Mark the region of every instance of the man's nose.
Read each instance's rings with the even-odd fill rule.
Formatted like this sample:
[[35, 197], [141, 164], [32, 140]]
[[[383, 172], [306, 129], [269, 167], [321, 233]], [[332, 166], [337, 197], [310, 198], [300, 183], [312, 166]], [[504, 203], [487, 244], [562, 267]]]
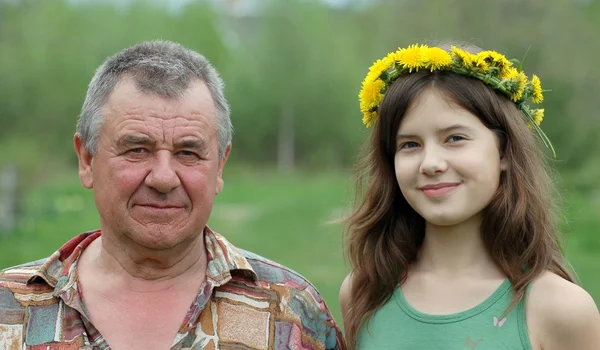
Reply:
[[182, 184], [177, 173], [173, 167], [174, 161], [171, 152], [165, 150], [161, 150], [154, 155], [150, 171], [145, 180], [145, 184], [150, 187], [161, 193], [168, 193]]

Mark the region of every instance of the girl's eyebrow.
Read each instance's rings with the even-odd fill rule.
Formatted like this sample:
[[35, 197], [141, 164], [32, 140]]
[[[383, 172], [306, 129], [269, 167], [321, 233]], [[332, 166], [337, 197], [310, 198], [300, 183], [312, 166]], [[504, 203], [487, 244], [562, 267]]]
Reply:
[[[467, 126], [460, 124], [454, 124], [437, 130], [437, 134], [442, 134], [447, 133], [453, 131], [461, 130], [472, 131], [473, 129]], [[411, 134], [398, 134], [396, 139], [415, 138], [418, 136]]]
[[465, 125], [459, 124], [454, 124], [449, 126], [438, 130], [438, 133], [447, 133], [453, 131], [459, 130], [463, 130], [472, 131], [473, 129]]

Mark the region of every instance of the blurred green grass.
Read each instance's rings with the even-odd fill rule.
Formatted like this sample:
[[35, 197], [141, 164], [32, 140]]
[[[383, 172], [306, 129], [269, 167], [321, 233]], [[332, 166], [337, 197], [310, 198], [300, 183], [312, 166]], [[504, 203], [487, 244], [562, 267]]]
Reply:
[[[351, 198], [351, 175], [343, 172], [303, 172], [286, 175], [278, 174], [270, 169], [255, 170], [228, 168], [225, 173], [225, 189], [217, 198], [209, 223], [212, 229], [224, 235], [235, 245], [281, 263], [303, 275], [315, 285], [324, 298], [337, 321], [341, 323], [338, 299], [339, 287], [347, 271], [342, 251], [342, 227], [330, 222], [339, 217]], [[99, 222], [91, 192], [81, 187], [75, 169], [71, 174], [65, 175], [31, 188], [25, 199], [24, 212], [17, 229], [9, 234], [0, 235], [0, 269], [47, 256], [70, 238], [80, 232], [97, 228]], [[566, 252], [583, 285], [598, 303], [600, 299], [600, 280], [597, 276], [600, 265], [600, 220], [591, 197], [583, 193], [572, 192], [567, 198]]]

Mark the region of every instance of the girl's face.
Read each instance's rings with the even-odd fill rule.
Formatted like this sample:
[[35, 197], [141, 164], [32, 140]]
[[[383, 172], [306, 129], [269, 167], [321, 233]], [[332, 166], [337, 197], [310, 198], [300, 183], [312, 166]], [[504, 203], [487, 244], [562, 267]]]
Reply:
[[501, 158], [498, 139], [492, 131], [483, 125], [479, 118], [459, 106], [450, 103], [447, 98], [434, 88], [430, 88], [421, 95], [407, 112], [399, 127], [397, 136], [395, 160], [395, 173], [401, 192], [413, 209], [429, 223], [438, 226], [446, 226], [459, 224], [480, 214], [485, 207], [489, 204], [499, 185], [500, 174], [506, 167], [505, 160]]

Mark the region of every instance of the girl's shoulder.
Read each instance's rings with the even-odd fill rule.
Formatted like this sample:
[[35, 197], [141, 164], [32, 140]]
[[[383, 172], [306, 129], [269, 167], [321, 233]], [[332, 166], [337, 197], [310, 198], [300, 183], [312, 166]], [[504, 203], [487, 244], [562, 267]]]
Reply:
[[351, 302], [351, 291], [353, 280], [352, 274], [350, 273], [344, 279], [340, 288], [339, 299], [340, 306], [342, 315], [342, 318], [345, 318]]
[[527, 322], [534, 348], [541, 348], [549, 350], [570, 348], [579, 349], [597, 349], [600, 345], [600, 314], [592, 297], [581, 287], [551, 272], [547, 271], [538, 276], [532, 283], [526, 302]]

